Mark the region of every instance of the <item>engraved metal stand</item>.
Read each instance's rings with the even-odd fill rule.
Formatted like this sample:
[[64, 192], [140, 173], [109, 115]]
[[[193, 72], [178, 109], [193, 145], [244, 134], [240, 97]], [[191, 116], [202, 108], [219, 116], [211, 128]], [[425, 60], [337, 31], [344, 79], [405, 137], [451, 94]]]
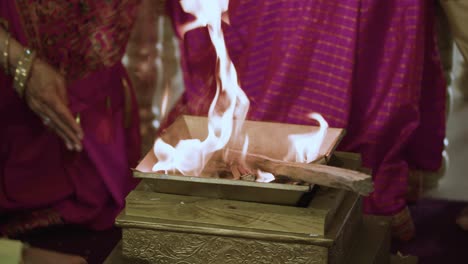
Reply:
[[[189, 263], [193, 264], [218, 263], [282, 263], [290, 264], [313, 263], [389, 263], [389, 243], [388, 232], [383, 232], [378, 246], [367, 253], [374, 256], [368, 261], [348, 262], [358, 251], [353, 245], [357, 243], [360, 235], [358, 231], [362, 225], [361, 198], [358, 194], [345, 190], [314, 186], [310, 188], [300, 188], [283, 186], [287, 184], [246, 182], [238, 180], [226, 180], [152, 173], [149, 169], [155, 160], [154, 153], [150, 152], [136, 169], [134, 175], [143, 179], [138, 188], [130, 193], [126, 200], [126, 208], [117, 219], [116, 224], [124, 230], [121, 245], [121, 254], [131, 263]], [[244, 127], [250, 131], [265, 131], [265, 126], [270, 133], [250, 133], [252, 147], [259, 154], [274, 156], [284, 151], [285, 146], [280, 143], [273, 146], [264, 142], [273, 142], [268, 137], [280, 138], [288, 132], [307, 128], [292, 125], [255, 122], [248, 121]], [[329, 165], [357, 170], [361, 167], [359, 154], [333, 152], [343, 133], [332, 130], [327, 137], [325, 147], [320, 151], [326, 158]], [[185, 117], [174, 123], [175, 129], [169, 128], [165, 139], [172, 144], [181, 138], [204, 138], [207, 132], [202, 120], [198, 117]], [[388, 231], [388, 225], [382, 229]]]

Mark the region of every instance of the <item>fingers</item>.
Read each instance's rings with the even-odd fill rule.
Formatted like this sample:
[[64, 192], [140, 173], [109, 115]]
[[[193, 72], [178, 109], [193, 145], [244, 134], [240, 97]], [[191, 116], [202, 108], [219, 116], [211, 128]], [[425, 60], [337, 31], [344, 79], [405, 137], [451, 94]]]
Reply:
[[[82, 150], [81, 138], [75, 133], [73, 131], [56, 113], [43, 103], [35, 100], [30, 100], [29, 105], [32, 110], [42, 118], [44, 125], [52, 129], [64, 142], [69, 150], [73, 150], [80, 151]], [[74, 120], [71, 122], [75, 123]], [[71, 113], [68, 114], [71, 115]]]
[[44, 125], [51, 129], [64, 141], [66, 146], [68, 150], [72, 151], [75, 150], [75, 146], [74, 144], [67, 136], [55, 123], [49, 122], [44, 122]]
[[51, 128], [62, 138], [69, 149], [81, 151], [82, 147], [81, 141], [83, 137], [83, 132], [81, 127], [76, 121], [68, 107], [68, 99], [65, 80], [60, 74], [47, 64], [36, 58], [33, 65], [30, 78], [28, 82], [28, 89], [25, 90], [25, 99], [32, 110], [46, 120], [51, 119], [47, 126]]
[[74, 134], [81, 140], [83, 137], [83, 132], [79, 124], [78, 125], [68, 107], [68, 99], [66, 87], [65, 82], [62, 78], [57, 81], [57, 94], [58, 100], [51, 100], [46, 102], [48, 107], [55, 112], [55, 113], [60, 119], [64, 125], [71, 129]]
[[59, 101], [55, 103], [47, 106], [50, 110], [52, 110], [54, 116], [56, 116], [59, 123], [61, 123], [63, 127], [66, 127], [66, 129], [72, 131], [70, 132], [74, 134], [74, 137], [76, 137], [80, 140], [80, 142], [83, 137], [83, 131], [81, 127], [76, 121], [74, 117], [68, 108], [63, 102]]
[[51, 109], [48, 105], [43, 107], [43, 115], [47, 117], [51, 120], [49, 127], [50, 127], [64, 140], [66, 145], [69, 150], [82, 151], [82, 146], [81, 142], [82, 136], [81, 128], [76, 124], [75, 120], [72, 115], [66, 107], [62, 105], [60, 106], [55, 106], [55, 110]]

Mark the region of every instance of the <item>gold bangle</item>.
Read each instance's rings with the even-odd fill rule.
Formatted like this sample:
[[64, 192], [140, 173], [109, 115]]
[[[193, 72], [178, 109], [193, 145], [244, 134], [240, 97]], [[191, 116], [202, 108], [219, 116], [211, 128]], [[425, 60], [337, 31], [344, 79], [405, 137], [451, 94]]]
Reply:
[[35, 52], [28, 49], [25, 49], [24, 53], [20, 60], [19, 59], [18, 64], [16, 68], [14, 80], [14, 88], [21, 98], [23, 98], [28, 79], [30, 74], [30, 70], [32, 65], [32, 63], [35, 57]]
[[4, 61], [3, 65], [5, 73], [5, 74], [9, 74], [9, 45], [10, 35], [11, 34], [7, 33], [6, 38], [4, 44], [4, 49], [3, 53]]

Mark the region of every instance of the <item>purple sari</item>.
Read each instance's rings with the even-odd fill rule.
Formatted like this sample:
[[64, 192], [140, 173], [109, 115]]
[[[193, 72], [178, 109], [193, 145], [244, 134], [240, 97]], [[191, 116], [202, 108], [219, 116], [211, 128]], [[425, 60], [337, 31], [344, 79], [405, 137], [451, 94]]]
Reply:
[[[365, 199], [364, 208], [367, 213], [394, 215], [406, 208], [405, 199], [409, 170], [413, 169], [435, 171], [441, 166], [445, 125], [445, 85], [436, 48], [433, 24], [433, 2], [425, 0], [271, 0], [267, 1], [245, 0], [231, 0], [229, 14], [231, 25], [224, 25], [228, 51], [238, 71], [241, 86], [252, 103], [247, 119], [300, 124], [314, 124], [306, 117], [309, 112], [320, 112], [332, 127], [346, 128], [347, 134], [339, 148], [345, 151], [362, 153], [364, 165], [372, 169], [376, 192]], [[181, 50], [186, 91], [165, 124], [171, 123], [179, 114], [206, 115], [214, 93], [215, 56], [205, 29], [197, 29], [186, 34]], [[169, 1], [169, 11], [176, 27], [193, 19], [182, 11], [177, 1]]]
[[138, 1], [132, 0], [108, 1], [50, 1], [8, 0], [0, 2], [0, 17], [14, 38], [37, 51], [39, 57], [53, 66], [66, 77], [71, 111], [76, 115], [80, 115], [84, 132], [83, 151], [78, 153], [68, 151], [61, 140], [52, 132], [45, 128], [40, 120], [14, 92], [11, 77], [0, 73], [0, 122], [3, 126], [0, 130], [0, 213], [11, 216], [20, 211], [37, 211], [48, 209], [46, 214], [29, 214], [43, 219], [30, 218], [14, 226], [15, 217], [1, 231], [8, 234], [12, 226], [17, 229], [63, 222], [83, 225], [95, 229], [101, 229], [111, 227], [117, 214], [123, 209], [125, 196], [137, 184], [129, 169], [137, 164], [140, 153], [139, 121], [136, 102], [130, 82], [121, 61], [137, 9]]

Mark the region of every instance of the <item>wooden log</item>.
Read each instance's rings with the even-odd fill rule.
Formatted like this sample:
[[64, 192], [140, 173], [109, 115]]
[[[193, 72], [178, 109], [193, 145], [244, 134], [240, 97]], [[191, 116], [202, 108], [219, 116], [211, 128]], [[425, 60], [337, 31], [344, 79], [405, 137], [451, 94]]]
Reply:
[[[245, 158], [245, 163], [252, 169], [259, 169], [263, 171], [269, 172], [275, 175], [280, 175], [288, 177], [293, 180], [298, 181], [302, 181], [308, 183], [337, 188], [353, 191], [365, 196], [369, 195], [373, 190], [373, 185], [371, 176], [367, 174], [358, 171], [318, 164], [312, 163], [303, 163], [289, 162], [280, 160], [272, 159], [268, 157], [260, 155], [248, 153]], [[223, 170], [227, 165], [218, 155], [214, 155], [207, 165], [207, 171]], [[229, 150], [229, 156], [231, 160], [240, 160], [241, 152], [236, 150]]]
[[241, 177], [241, 172], [239, 170], [237, 165], [232, 165], [231, 168], [231, 170], [233, 177], [234, 180], [239, 180]]

